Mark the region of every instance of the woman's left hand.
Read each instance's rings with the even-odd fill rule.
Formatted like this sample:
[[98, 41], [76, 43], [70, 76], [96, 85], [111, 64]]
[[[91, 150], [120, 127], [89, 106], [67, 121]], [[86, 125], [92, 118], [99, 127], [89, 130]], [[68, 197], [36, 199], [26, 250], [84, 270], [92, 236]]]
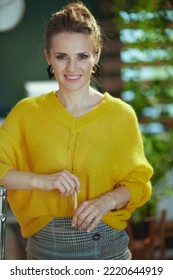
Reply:
[[76, 210], [73, 217], [72, 222], [72, 226], [77, 227], [81, 230], [87, 229], [88, 232], [92, 231], [99, 223], [104, 216], [111, 210], [114, 209], [115, 203], [114, 199], [110, 196], [106, 194], [91, 200], [84, 201]]

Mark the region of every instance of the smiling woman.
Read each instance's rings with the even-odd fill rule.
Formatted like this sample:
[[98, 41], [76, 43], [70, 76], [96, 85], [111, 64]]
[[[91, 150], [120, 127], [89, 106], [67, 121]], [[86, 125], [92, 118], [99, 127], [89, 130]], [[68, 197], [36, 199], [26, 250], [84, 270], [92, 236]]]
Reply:
[[[59, 90], [57, 92], [57, 96], [65, 107], [69, 108], [70, 112], [75, 116], [78, 116], [86, 112], [87, 106], [89, 111], [91, 105], [95, 105], [101, 101], [104, 96], [95, 91], [95, 95], [93, 89], [89, 89], [91, 94], [98, 98], [89, 100], [87, 92], [90, 83], [90, 79], [93, 69], [94, 65], [98, 63], [100, 52], [95, 53], [91, 38], [86, 35], [82, 33], [67, 32], [63, 32], [58, 34], [53, 37], [50, 50], [45, 49], [45, 54], [48, 62], [51, 66], [55, 77], [58, 82], [59, 86]], [[75, 103], [67, 99], [72, 97], [71, 91], [76, 95]], [[85, 107], [84, 108], [84, 112], [81, 111], [81, 106]], [[80, 110], [80, 114], [79, 114], [78, 110]]]
[[77, 1], [68, 5], [52, 16], [47, 26], [46, 35], [45, 57], [48, 63], [49, 78], [54, 76], [59, 86], [58, 90], [35, 97], [26, 98], [20, 101], [11, 111], [0, 129], [0, 183], [7, 186], [9, 203], [21, 227], [22, 235], [28, 238], [27, 251], [27, 259], [131, 259], [131, 254], [128, 248], [128, 237], [124, 229], [133, 211], [149, 199], [151, 191], [150, 179], [152, 175], [152, 168], [145, 158], [142, 141], [136, 116], [133, 109], [128, 105], [120, 100], [112, 97], [107, 93], [102, 93], [90, 86], [91, 76], [97, 74], [102, 45], [102, 34], [99, 26], [95, 18], [83, 3]]

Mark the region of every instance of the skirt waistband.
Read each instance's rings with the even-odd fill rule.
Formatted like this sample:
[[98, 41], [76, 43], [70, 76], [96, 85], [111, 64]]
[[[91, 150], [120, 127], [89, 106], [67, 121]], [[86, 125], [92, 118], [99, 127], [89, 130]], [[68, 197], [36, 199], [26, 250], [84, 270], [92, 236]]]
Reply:
[[128, 259], [131, 257], [130, 253], [128, 249], [128, 236], [124, 230], [117, 230], [113, 228], [102, 222], [91, 232], [88, 233], [87, 230], [80, 230], [71, 226], [72, 218], [53, 218], [51, 222], [47, 226], [41, 230], [28, 240], [27, 251], [28, 259], [71, 259], [86, 259], [84, 260], [93, 259]]

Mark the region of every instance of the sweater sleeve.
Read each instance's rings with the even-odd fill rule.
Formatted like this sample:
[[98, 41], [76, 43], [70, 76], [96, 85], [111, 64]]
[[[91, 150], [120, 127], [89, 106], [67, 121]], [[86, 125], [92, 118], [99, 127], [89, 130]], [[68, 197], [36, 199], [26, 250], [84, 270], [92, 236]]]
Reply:
[[121, 121], [120, 119], [121, 125], [121, 129], [122, 133], [119, 133], [119, 145], [121, 152], [118, 154], [120, 155], [121, 173], [124, 176], [120, 176], [119, 184], [125, 185], [129, 190], [131, 194], [131, 199], [127, 205], [126, 205], [125, 209], [131, 213], [137, 208], [145, 204], [150, 198], [152, 190], [150, 180], [153, 174], [153, 169], [145, 157], [143, 143], [141, 133], [139, 127], [138, 121], [135, 113], [131, 106], [127, 105], [125, 114], [123, 115]]
[[18, 109], [14, 108], [9, 114], [0, 128], [0, 179], [2, 179], [7, 172], [11, 169], [22, 170], [24, 169], [24, 163], [21, 145], [22, 138], [20, 128], [20, 117], [18, 114]]

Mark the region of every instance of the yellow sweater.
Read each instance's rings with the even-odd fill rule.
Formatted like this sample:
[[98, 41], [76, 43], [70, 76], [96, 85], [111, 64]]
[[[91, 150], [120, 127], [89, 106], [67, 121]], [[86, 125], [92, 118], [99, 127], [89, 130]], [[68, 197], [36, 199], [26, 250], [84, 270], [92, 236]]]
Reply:
[[[126, 226], [126, 220], [130, 218], [132, 212], [138, 207], [142, 205], [150, 198], [151, 190], [150, 179], [152, 175], [152, 168], [147, 161], [144, 155], [143, 146], [135, 113], [133, 109], [127, 104], [119, 99], [113, 97], [106, 93], [104, 98], [100, 104], [90, 112], [78, 118], [74, 118], [63, 106], [56, 97], [55, 92], [51, 92], [37, 97], [27, 98], [20, 101], [12, 110], [7, 117], [0, 129], [0, 179], [4, 176], [8, 170], [13, 169], [41, 174], [48, 174], [57, 172], [65, 169], [71, 171], [79, 177], [81, 182], [81, 191], [78, 197], [79, 204], [86, 199], [91, 199], [99, 196], [111, 190], [119, 183], [126, 185], [130, 191], [132, 196], [131, 200], [126, 207], [118, 211], [111, 211], [103, 219], [104, 222], [117, 229], [124, 229]], [[34, 234], [42, 228], [54, 217], [68, 217], [73, 215], [73, 202], [72, 197], [67, 198], [60, 196], [57, 191], [28, 190], [8, 190], [8, 197], [10, 205], [21, 227], [23, 236], [28, 237]]]

